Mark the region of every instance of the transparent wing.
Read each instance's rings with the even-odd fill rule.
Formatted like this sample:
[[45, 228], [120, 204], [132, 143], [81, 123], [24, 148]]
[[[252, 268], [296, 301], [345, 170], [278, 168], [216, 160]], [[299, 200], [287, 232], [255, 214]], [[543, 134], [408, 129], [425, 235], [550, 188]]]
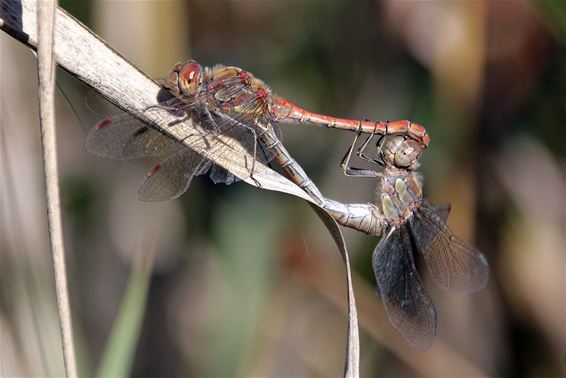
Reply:
[[164, 160], [156, 164], [151, 168], [142, 182], [138, 191], [138, 196], [141, 200], [148, 201], [161, 201], [176, 198], [183, 194], [188, 188], [193, 177], [202, 172], [204, 166], [209, 165], [209, 161], [197, 153], [187, 148], [184, 148], [168, 157]]
[[451, 209], [451, 204], [440, 204], [438, 205], [432, 205], [433, 208], [440, 217], [444, 223], [447, 223], [448, 219]]
[[102, 157], [125, 160], [147, 157], [169, 155], [183, 146], [175, 140], [147, 126], [126, 113], [122, 113], [102, 120], [93, 128], [88, 133], [86, 138], [85, 147], [89, 152]]
[[417, 349], [428, 349], [432, 344], [435, 337], [436, 327], [436, 312], [434, 306], [419, 277], [415, 267], [410, 239], [406, 227], [399, 229], [392, 229], [379, 243], [373, 253], [373, 267], [376, 278], [379, 293], [382, 299], [387, 316], [393, 327], [400, 332], [408, 343]]
[[[239, 168], [243, 168], [249, 171], [249, 175], [253, 173], [254, 160], [266, 164], [275, 157], [265, 148], [259, 142], [256, 135], [264, 131], [257, 128], [251, 127], [253, 120], [248, 120], [249, 124], [241, 123], [239, 120], [233, 119], [222, 113], [217, 114], [212, 114], [211, 118], [222, 132], [220, 133], [232, 139], [236, 142], [227, 146], [223, 143], [220, 143], [213, 138], [208, 141], [210, 151], [224, 161], [226, 156], [222, 156], [222, 154], [242, 154], [237, 152], [233, 148], [236, 144], [241, 148], [237, 149], [245, 152]], [[211, 169], [210, 177], [214, 183], [223, 183], [228, 185], [238, 181], [238, 178], [222, 167], [216, 165]], [[188, 144], [202, 147], [202, 140], [200, 145], [198, 142]]]
[[457, 238], [450, 230], [433, 205], [424, 200], [421, 208], [414, 213], [410, 220], [410, 225], [417, 247], [424, 256], [428, 269], [439, 286], [462, 292], [474, 292], [484, 287], [488, 278], [489, 269], [487, 260], [481, 252]]
[[[241, 172], [246, 171], [248, 176], [252, 172], [254, 154], [258, 161], [267, 162], [268, 158], [263, 149], [257, 144], [254, 132], [246, 125], [241, 125], [230, 119], [230, 128], [225, 127], [229, 122], [222, 119], [226, 116], [215, 116], [211, 118], [221, 123], [225, 129], [220, 133], [208, 129], [210, 124], [192, 122], [189, 127], [186, 123], [179, 123], [177, 117], [172, 114], [170, 119], [165, 119], [169, 124], [169, 129], [181, 129], [180, 138], [175, 139], [147, 126], [126, 113], [121, 113], [101, 121], [88, 132], [86, 140], [86, 149], [93, 154], [104, 157], [124, 160], [175, 155], [187, 157], [194, 156], [200, 160], [201, 156], [189, 149], [190, 146], [205, 149], [213, 156]], [[240, 180], [222, 167], [214, 166], [211, 172], [211, 177], [214, 182], [230, 184]], [[164, 189], [162, 195], [155, 195], [152, 186], [149, 198], [140, 191], [140, 197], [149, 201], [161, 200], [175, 197]], [[193, 176], [199, 173], [183, 172], [183, 169], [194, 168], [189, 162], [184, 162], [174, 169], [180, 177], [187, 175]], [[199, 167], [201, 174], [206, 172], [211, 166], [210, 162]], [[173, 166], [167, 170], [167, 177], [175, 177], [171, 173]], [[161, 180], [163, 176], [163, 167], [157, 177]], [[169, 187], [176, 187], [176, 182], [172, 182]], [[221, 141], [219, 135], [225, 136]], [[156, 111], [149, 108], [148, 112]]]
[[[253, 121], [247, 121], [249, 124], [239, 122], [222, 113], [217, 114], [211, 114], [210, 122], [214, 122], [214, 129], [202, 130], [195, 130], [194, 123], [204, 123], [201, 117], [199, 122], [187, 123], [174, 123], [168, 126], [168, 130], [182, 140], [184, 144], [197, 150], [202, 149], [206, 150], [208, 155], [213, 156], [215, 160], [220, 161], [225, 166], [240, 173], [244, 177], [249, 177], [253, 172], [253, 168], [256, 160], [265, 164], [272, 157], [264, 152], [257, 139], [257, 132], [254, 128]], [[227, 174], [225, 179], [221, 179], [219, 175], [215, 175], [214, 181], [229, 183], [234, 181]], [[218, 128], [222, 132], [215, 132]], [[219, 172], [213, 169], [213, 173]]]
[[[169, 97], [161, 103], [160, 109], [150, 108], [146, 112], [160, 111], [161, 122], [168, 125], [163, 133], [147, 126], [125, 113], [117, 114], [100, 122], [87, 136], [87, 149], [97, 155], [119, 159], [133, 159], [150, 156], [168, 156], [179, 152], [188, 146], [206, 150], [215, 159], [219, 159], [228, 169], [238, 171], [240, 176], [247, 177], [252, 174], [255, 160], [266, 163], [274, 157], [257, 142], [257, 133], [264, 131], [256, 125], [270, 125], [270, 131], [280, 135], [280, 130], [270, 122], [265, 96], [240, 77], [224, 77], [211, 83], [203, 90], [194, 95], [177, 98]], [[221, 182], [228, 184], [239, 181], [234, 175], [222, 168], [214, 166], [210, 173], [214, 183]], [[151, 190], [152, 195], [147, 195], [148, 200], [162, 199], [173, 194], [155, 196]], [[96, 103], [101, 101], [95, 96], [90, 95], [87, 102]], [[199, 167], [203, 174], [210, 167], [210, 163]], [[161, 167], [156, 173], [157, 177], [165, 177]], [[162, 116], [164, 108], [170, 115]], [[190, 117], [193, 122], [181, 122]], [[175, 135], [175, 139], [169, 136], [169, 132]], [[174, 181], [170, 187], [178, 187]], [[197, 175], [195, 170], [190, 177]], [[193, 167], [185, 162], [185, 166]], [[145, 196], [142, 191], [140, 195]]]

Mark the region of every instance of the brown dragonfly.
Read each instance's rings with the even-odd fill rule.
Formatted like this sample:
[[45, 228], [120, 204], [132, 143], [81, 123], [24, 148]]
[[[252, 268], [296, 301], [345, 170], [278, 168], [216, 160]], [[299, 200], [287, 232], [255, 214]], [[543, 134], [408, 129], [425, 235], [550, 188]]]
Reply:
[[[175, 66], [164, 83], [164, 88], [170, 96], [160, 106], [171, 114], [170, 127], [179, 127], [178, 117], [191, 117], [194, 127], [181, 130], [182, 139], [174, 139], [166, 132], [140, 122], [125, 113], [118, 114], [100, 121], [87, 137], [86, 149], [98, 155], [120, 159], [155, 157], [159, 161], [150, 169], [139, 190], [139, 198], [152, 201], [174, 198], [186, 191], [193, 177], [208, 172], [214, 182], [233, 183], [237, 179], [229, 172], [193, 151], [190, 146], [207, 149], [216, 161], [223, 161], [236, 150], [231, 143], [245, 146], [249, 154], [239, 161], [252, 175], [255, 161], [267, 162], [275, 158], [290, 179], [303, 188], [317, 202], [333, 215], [338, 223], [372, 235], [386, 233], [374, 251], [373, 263], [379, 290], [390, 322], [416, 348], [428, 348], [433, 341], [436, 328], [436, 311], [416, 271], [413, 254], [417, 250], [422, 253], [433, 276], [440, 286], [461, 291], [473, 292], [484, 286], [488, 275], [487, 260], [480, 252], [457, 239], [445, 225], [449, 208], [433, 206], [422, 197], [422, 176], [416, 170], [419, 156], [430, 140], [424, 128], [408, 121], [382, 122], [345, 120], [310, 113], [273, 94], [263, 82], [237, 67], [217, 66], [205, 69], [192, 60]], [[378, 178], [379, 195], [374, 204], [345, 204], [324, 198], [303, 170], [291, 157], [282, 144], [278, 123], [299, 122], [359, 132], [341, 165], [346, 175]], [[371, 134], [357, 152], [358, 156], [382, 166], [382, 172], [349, 167], [351, 155], [361, 132]], [[390, 137], [379, 141], [376, 157], [367, 156], [364, 151], [375, 134]], [[220, 142], [219, 135], [229, 136]]]
[[377, 287], [390, 323], [405, 339], [412, 346], [424, 350], [431, 346], [435, 337], [437, 323], [436, 310], [420, 278], [415, 266], [415, 254], [421, 254], [435, 282], [441, 287], [461, 292], [471, 293], [484, 288], [488, 278], [488, 261], [480, 251], [462, 241], [451, 232], [446, 223], [450, 209], [448, 205], [434, 206], [424, 198], [422, 192], [423, 176], [415, 170], [420, 166], [418, 160], [422, 150], [421, 145], [413, 140], [398, 136], [380, 138], [377, 144], [377, 152], [373, 157], [365, 152], [373, 134], [356, 150], [359, 157], [381, 166], [381, 171], [354, 168], [349, 165], [353, 150], [358, 138], [359, 133], [342, 161], [344, 173], [350, 176], [374, 178], [378, 179], [375, 204], [345, 204], [325, 199], [324, 207], [342, 225], [370, 234], [383, 236], [373, 252], [373, 268], [377, 283]]
[[[168, 97], [161, 102], [160, 110], [166, 110], [172, 116], [164, 122], [171, 128], [181, 128], [177, 138], [171, 137], [167, 131], [142, 123], [126, 113], [117, 114], [101, 120], [87, 135], [86, 149], [97, 155], [117, 159], [134, 159], [150, 157], [158, 160], [148, 172], [140, 187], [138, 194], [141, 199], [149, 201], [164, 200], [177, 197], [187, 190], [193, 177], [210, 172], [211, 179], [216, 183], [230, 184], [238, 180], [230, 172], [193, 151], [191, 147], [205, 148], [216, 161], [222, 161], [224, 167], [234, 163], [247, 170], [252, 178], [256, 160], [266, 164], [275, 157], [283, 168], [294, 175], [294, 180], [317, 197], [316, 189], [301, 169], [282, 148], [279, 123], [300, 123], [373, 134], [406, 136], [425, 148], [431, 140], [423, 126], [408, 121], [378, 122], [366, 120], [351, 120], [332, 117], [307, 111], [274, 94], [265, 83], [248, 72], [237, 67], [218, 65], [211, 68], [202, 66], [193, 60], [175, 65], [162, 85]], [[250, 153], [240, 159], [226, 159], [233, 154], [237, 143]], [[178, 120], [185, 117], [192, 118], [194, 127], [190, 128]], [[152, 107], [145, 112], [156, 111]]]

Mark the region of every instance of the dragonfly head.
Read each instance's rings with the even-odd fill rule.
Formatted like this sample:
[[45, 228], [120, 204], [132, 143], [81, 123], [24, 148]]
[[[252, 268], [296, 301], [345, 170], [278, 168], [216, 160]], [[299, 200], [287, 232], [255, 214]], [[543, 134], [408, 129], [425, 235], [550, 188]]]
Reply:
[[203, 83], [203, 67], [194, 60], [188, 60], [187, 62], [181, 63], [177, 63], [169, 73], [166, 82], [166, 86], [174, 92], [175, 94], [188, 96], [196, 94]]
[[421, 145], [416, 141], [412, 139], [406, 139], [401, 136], [394, 136], [389, 139], [385, 145], [384, 158], [386, 162], [398, 168], [412, 170], [418, 168], [419, 164], [418, 160], [422, 151]]

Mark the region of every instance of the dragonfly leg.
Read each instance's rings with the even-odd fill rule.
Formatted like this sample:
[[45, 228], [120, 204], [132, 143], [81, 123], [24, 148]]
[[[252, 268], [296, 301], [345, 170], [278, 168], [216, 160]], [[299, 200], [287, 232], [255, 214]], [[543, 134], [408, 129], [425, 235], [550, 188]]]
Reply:
[[255, 169], [255, 165], [257, 157], [257, 136], [256, 131], [252, 128], [246, 126], [249, 130], [252, 135], [253, 139], [253, 157], [251, 165], [250, 177], [257, 183], [257, 181], [253, 178], [253, 174]]
[[[188, 116], [187, 108], [187, 104], [180, 105], [180, 100], [176, 97], [174, 97], [164, 102], [159, 105], [152, 105], [144, 109], [144, 112], [154, 109], [161, 109], [166, 111], [173, 115], [179, 116], [183, 113], [185, 117]], [[173, 105], [168, 105], [169, 103], [173, 103]]]
[[378, 172], [373, 170], [356, 168], [357, 167], [348, 167], [344, 170], [344, 174], [349, 177], [368, 177], [372, 178], [381, 177], [384, 175], [380, 172]]
[[256, 179], [254, 177], [252, 172], [252, 175], [250, 177], [254, 182], [258, 188], [261, 188], [262, 186], [260, 182]]
[[[370, 134], [363, 144], [357, 151], [357, 156], [362, 159], [379, 165], [383, 167], [383, 163], [381, 159], [376, 159], [375, 157], [367, 155], [365, 151], [370, 141], [375, 134]], [[383, 142], [385, 139], [385, 135], [381, 135], [376, 143], [376, 152], [377, 150], [376, 156], [379, 156]]]
[[[357, 141], [361, 134], [362, 133], [358, 133], [354, 139], [352, 144], [346, 153], [342, 160], [340, 165], [342, 169], [345, 176], [354, 177], [380, 177], [382, 174], [376, 171], [366, 169], [362, 169], [350, 166], [350, 162], [353, 150]], [[362, 146], [357, 152], [358, 156], [360, 156], [360, 150], [365, 148], [374, 134], [370, 134], [370, 136], [364, 142]]]
[[150, 106], [143, 110], [146, 111], [151, 110], [157, 108], [172, 112], [173, 113], [179, 112], [179, 110], [178, 108], [174, 106], [162, 105], [154, 105]]
[[350, 163], [352, 152], [357, 141], [361, 134], [359, 131], [356, 135], [352, 144], [349, 148], [344, 156], [341, 161], [340, 166], [342, 168], [344, 175], [348, 176], [347, 171]]
[[257, 117], [254, 121], [254, 125], [255, 125], [261, 130], [261, 134], [259, 134], [259, 136], [263, 136], [266, 132], [268, 132], [270, 127], [272, 127], [271, 123], [267, 124], [269, 125], [264, 125]]
[[204, 116], [207, 120], [208, 121], [207, 123], [213, 126], [214, 130], [214, 132], [219, 133], [217, 134], [221, 133], [221, 131], [216, 121], [214, 120], [210, 111], [206, 110]]
[[191, 133], [183, 137], [181, 140], [183, 143], [190, 138], [195, 137], [200, 137], [204, 143], [204, 148], [206, 149], [210, 149], [211, 147], [210, 141], [208, 139], [206, 134], [199, 130], [198, 131], [197, 133]]
[[255, 166], [257, 158], [257, 142], [258, 144], [256, 131], [252, 128], [251, 130], [253, 137], [254, 144], [253, 153], [253, 158], [250, 176], [250, 178], [259, 186], [257, 187], [261, 187], [261, 184], [255, 179], [253, 175], [255, 171]]
[[[249, 126], [243, 123], [241, 124], [245, 127], [252, 133], [254, 144], [254, 149], [252, 167], [251, 174], [250, 176], [259, 187], [261, 187], [261, 185], [258, 181], [254, 179], [253, 174], [255, 168], [255, 164], [257, 160], [258, 141], [258, 137], [261, 137], [269, 131], [269, 126], [263, 124], [256, 118], [253, 123], [253, 124], [257, 126], [260, 131], [259, 135], [255, 128]], [[263, 145], [260, 145], [260, 146], [263, 152]], [[268, 154], [263, 153], [266, 155]]]
[[[273, 169], [272, 163], [272, 159], [274, 158], [276, 153], [273, 149], [275, 145], [280, 143], [280, 142], [276, 135], [271, 123], [268, 123], [268, 125], [263, 124], [260, 120], [256, 118], [254, 122], [258, 130], [256, 130], [257, 136], [257, 140], [260, 141], [259, 146], [264, 157], [266, 158], [268, 166]], [[274, 143], [264, 143], [267, 135], [268, 139]]]
[[255, 182], [258, 187], [261, 187], [261, 185], [253, 176], [253, 174], [255, 170], [255, 166], [257, 158], [257, 149], [258, 139], [256, 130], [252, 127], [251, 127], [244, 123], [238, 123], [238, 124], [246, 129], [251, 133], [253, 140], [253, 158], [251, 163], [250, 178]]
[[371, 156], [368, 160], [368, 158], [365, 154], [365, 150], [367, 147], [369, 143], [375, 134], [369, 134], [365, 141], [362, 144], [357, 150], [356, 155], [361, 158], [367, 160], [371, 161]]

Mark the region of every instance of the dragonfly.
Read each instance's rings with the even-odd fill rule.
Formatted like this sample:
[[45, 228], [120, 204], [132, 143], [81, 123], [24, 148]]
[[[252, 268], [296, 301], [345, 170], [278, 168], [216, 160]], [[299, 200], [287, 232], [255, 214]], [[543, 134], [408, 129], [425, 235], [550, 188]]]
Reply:
[[[240, 68], [219, 65], [209, 68], [190, 60], [175, 65], [162, 85], [168, 97], [159, 106], [172, 116], [164, 122], [169, 128], [184, 127], [175, 139], [165, 130], [138, 121], [127, 113], [120, 113], [102, 120], [87, 134], [86, 149], [100, 156], [118, 159], [158, 158], [141, 184], [138, 194], [142, 200], [153, 201], [178, 197], [187, 190], [193, 177], [210, 172], [211, 179], [216, 183], [231, 184], [238, 179], [231, 173], [194, 151], [191, 146], [207, 149], [215, 161], [225, 162], [226, 155], [234, 154], [236, 144], [246, 147], [248, 154], [223, 165], [236, 164], [249, 170], [251, 178], [256, 160], [265, 163], [275, 159], [289, 178], [303, 189], [341, 224], [372, 235], [386, 234], [374, 251], [374, 269], [389, 320], [411, 345], [422, 349], [431, 345], [436, 328], [436, 311], [416, 272], [412, 252], [417, 249], [423, 254], [433, 275], [442, 286], [462, 291], [475, 291], [484, 286], [487, 279], [487, 262], [481, 253], [457, 239], [446, 226], [448, 209], [431, 205], [422, 197], [422, 177], [415, 170], [420, 153], [431, 141], [423, 126], [407, 121], [384, 122], [345, 120], [309, 112], [272, 93], [265, 83]], [[300, 166], [286, 150], [281, 141], [280, 123], [303, 123], [358, 132], [356, 138], [342, 164], [345, 173], [350, 176], [381, 178], [378, 186], [383, 194], [374, 203], [345, 204], [325, 198]], [[354, 145], [362, 132], [370, 135], [357, 155], [383, 166], [383, 173], [348, 167]], [[377, 159], [368, 157], [363, 152], [374, 135], [392, 137]], [[191, 129], [178, 120], [184, 117], [193, 119]], [[436, 248], [439, 244], [447, 241], [447, 247]], [[229, 136], [220, 142], [219, 135]]]
[[[266, 84], [249, 72], [237, 67], [220, 65], [205, 68], [192, 59], [182, 63], [177, 63], [161, 83], [166, 96], [159, 107], [171, 116], [162, 122], [168, 125], [166, 130], [142, 123], [127, 113], [118, 113], [101, 120], [87, 133], [86, 148], [90, 152], [103, 157], [126, 160], [144, 158], [152, 158], [156, 160], [140, 185], [138, 195], [140, 199], [148, 201], [166, 200], [178, 197], [186, 191], [195, 176], [208, 173], [215, 183], [231, 184], [239, 180], [232, 173], [194, 151], [191, 147], [204, 148], [214, 160], [224, 162], [223, 166], [235, 165], [249, 173], [252, 179], [256, 160], [267, 165], [275, 156], [286, 172], [290, 172], [305, 190], [320, 201], [322, 197], [303, 171], [282, 148], [279, 123], [299, 123], [372, 134], [389, 135], [401, 135], [416, 141], [423, 149], [429, 144], [430, 138], [425, 128], [420, 125], [406, 120], [390, 122], [342, 119], [310, 112], [274, 94]], [[242, 146], [249, 154], [231, 160], [226, 158], [235, 154], [235, 144]], [[178, 119], [191, 118], [193, 127], [188, 127]], [[178, 129], [173, 138], [169, 132], [170, 128]], [[153, 112], [156, 108], [148, 108], [145, 112]]]
[[489, 269], [486, 257], [477, 249], [461, 240], [451, 232], [446, 223], [450, 209], [450, 205], [434, 206], [422, 194], [423, 176], [417, 170], [422, 147], [414, 140], [398, 136], [378, 138], [375, 155], [365, 153], [373, 135], [369, 135], [356, 152], [357, 156], [382, 167], [381, 171], [356, 168], [349, 165], [359, 133], [341, 163], [344, 173], [348, 176], [373, 178], [378, 179], [375, 204], [345, 204], [325, 199], [324, 208], [342, 225], [373, 235], [383, 235], [373, 252], [372, 263], [377, 285], [389, 322], [404, 338], [409, 344], [418, 349], [428, 349], [432, 344], [436, 335], [437, 319], [435, 307], [420, 278], [415, 265], [415, 255], [421, 255], [433, 279], [440, 287], [460, 292], [471, 293], [478, 291], [486, 285]]

